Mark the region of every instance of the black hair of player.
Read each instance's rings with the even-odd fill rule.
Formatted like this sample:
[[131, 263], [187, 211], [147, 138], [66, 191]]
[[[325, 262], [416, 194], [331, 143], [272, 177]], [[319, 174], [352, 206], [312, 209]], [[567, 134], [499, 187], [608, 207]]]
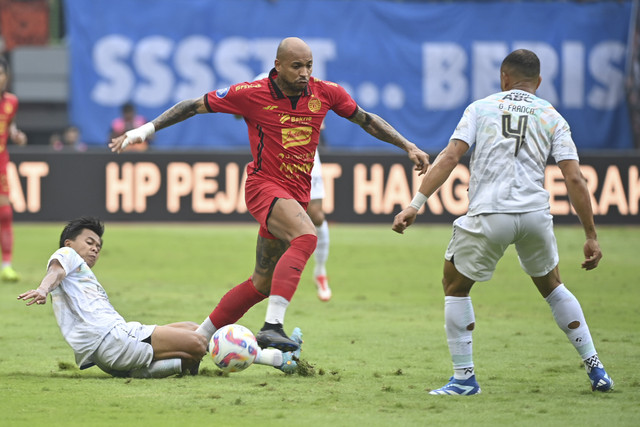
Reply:
[[101, 239], [104, 232], [104, 225], [102, 221], [95, 217], [87, 216], [83, 216], [70, 221], [66, 225], [61, 234], [59, 243], [61, 248], [65, 246], [64, 242], [68, 239], [73, 241], [85, 228], [95, 232]]
[[537, 55], [532, 51], [525, 49], [519, 49], [510, 53], [502, 62], [501, 69], [504, 68], [515, 71], [518, 74], [524, 77], [532, 79], [537, 78], [540, 74], [540, 61]]

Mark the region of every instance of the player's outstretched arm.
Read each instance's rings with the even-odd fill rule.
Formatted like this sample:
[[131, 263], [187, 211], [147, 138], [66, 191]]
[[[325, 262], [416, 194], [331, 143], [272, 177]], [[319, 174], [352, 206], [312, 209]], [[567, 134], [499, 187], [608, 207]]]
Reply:
[[41, 305], [46, 304], [46, 299], [48, 294], [59, 285], [66, 275], [66, 273], [60, 262], [54, 259], [51, 262], [45, 276], [42, 280], [38, 288], [26, 292], [19, 295], [16, 299], [27, 301], [26, 305], [29, 306], [35, 304]]
[[597, 267], [599, 262], [602, 257], [602, 253], [597, 240], [597, 234], [594, 221], [590, 197], [584, 176], [582, 174], [577, 160], [566, 160], [558, 162], [558, 165], [564, 177], [570, 201], [576, 212], [584, 228], [586, 240], [583, 248], [585, 259], [581, 266], [587, 270], [591, 270]]
[[420, 172], [420, 175], [426, 173], [429, 165], [429, 156], [423, 151], [418, 148], [415, 144], [410, 142], [388, 123], [376, 114], [370, 113], [359, 107], [356, 113], [352, 118], [348, 119], [359, 125], [367, 132], [376, 138], [394, 145], [404, 150], [408, 153], [410, 160], [415, 164], [415, 170]]
[[26, 135], [23, 131], [19, 130], [15, 122], [10, 123], [9, 132], [9, 136], [13, 143], [20, 146], [26, 145], [28, 139]]
[[447, 179], [453, 170], [457, 165], [461, 157], [465, 154], [469, 147], [467, 143], [461, 140], [456, 139], [452, 139], [436, 158], [424, 177], [418, 192], [410, 204], [394, 218], [392, 230], [403, 235], [404, 230], [413, 223], [419, 210], [426, 201]]
[[201, 97], [182, 101], [167, 110], [151, 122], [146, 123], [138, 128], [128, 131], [125, 134], [113, 139], [109, 145], [111, 151], [119, 153], [130, 144], [136, 144], [141, 143], [152, 136], [157, 131], [185, 120], [197, 114], [207, 113], [208, 111], [204, 103], [204, 97]]

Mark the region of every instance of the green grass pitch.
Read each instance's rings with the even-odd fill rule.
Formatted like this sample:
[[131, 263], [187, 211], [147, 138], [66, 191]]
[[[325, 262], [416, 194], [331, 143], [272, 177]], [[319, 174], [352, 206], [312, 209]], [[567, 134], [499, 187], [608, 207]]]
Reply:
[[[450, 226], [422, 224], [413, 225], [403, 236], [393, 233], [388, 225], [357, 226], [341, 224], [331, 225], [331, 250], [328, 268], [334, 298], [327, 304], [316, 299], [311, 258], [285, 319], [287, 331], [299, 325], [304, 333], [303, 359], [313, 366], [314, 376], [286, 376], [273, 368], [255, 365], [240, 373], [220, 377], [208, 355], [202, 363], [200, 376], [157, 380], [113, 379], [95, 368], [80, 372], [75, 366], [72, 352], [59, 333], [50, 305], [27, 307], [15, 296], [40, 284], [48, 257], [56, 248], [62, 224], [16, 224], [15, 232], [14, 267], [23, 275], [19, 284], [0, 283], [0, 426], [177, 426], [205, 425], [382, 426], [636, 426], [640, 417], [640, 290], [638, 280], [638, 253], [640, 249], [640, 227], [599, 227], [599, 239], [605, 255], [598, 269], [588, 272], [581, 270], [583, 235], [580, 227], [557, 227], [561, 278], [580, 300], [601, 358], [616, 383], [614, 393], [593, 394], [577, 353], [554, 323], [549, 308], [519, 267], [514, 249], [508, 251], [490, 282], [477, 284], [472, 292], [477, 324], [474, 339], [476, 374], [484, 393], [470, 397], [429, 396], [427, 391], [445, 384], [452, 372], [443, 326], [442, 257], [450, 236]], [[257, 228], [253, 225], [204, 224], [194, 225], [106, 224], [102, 257], [94, 269], [114, 305], [126, 319], [149, 323], [166, 323], [183, 320], [202, 321], [226, 291], [249, 276], [253, 269]], [[257, 332], [265, 318], [265, 301], [249, 311], [239, 322]]]

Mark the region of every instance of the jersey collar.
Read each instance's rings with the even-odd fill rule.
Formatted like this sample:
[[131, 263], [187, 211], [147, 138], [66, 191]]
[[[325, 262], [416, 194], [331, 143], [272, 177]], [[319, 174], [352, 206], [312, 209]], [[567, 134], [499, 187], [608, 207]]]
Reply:
[[[276, 78], [278, 74], [275, 68], [272, 68], [268, 76], [269, 82], [269, 86], [271, 94], [274, 99], [282, 99], [287, 97], [280, 89], [275, 82], [275, 78]], [[301, 96], [310, 96], [312, 93], [308, 83]], [[309, 81], [310, 81], [314, 78], [312, 77]]]

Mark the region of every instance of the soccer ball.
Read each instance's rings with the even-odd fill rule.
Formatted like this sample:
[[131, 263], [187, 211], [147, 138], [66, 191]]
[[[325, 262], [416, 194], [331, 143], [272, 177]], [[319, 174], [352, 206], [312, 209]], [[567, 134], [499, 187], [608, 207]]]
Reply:
[[215, 365], [225, 373], [239, 372], [250, 366], [254, 361], [258, 353], [258, 345], [255, 337], [249, 329], [243, 326], [236, 324], [230, 324], [217, 330], [213, 336], [210, 343], [211, 353]]

